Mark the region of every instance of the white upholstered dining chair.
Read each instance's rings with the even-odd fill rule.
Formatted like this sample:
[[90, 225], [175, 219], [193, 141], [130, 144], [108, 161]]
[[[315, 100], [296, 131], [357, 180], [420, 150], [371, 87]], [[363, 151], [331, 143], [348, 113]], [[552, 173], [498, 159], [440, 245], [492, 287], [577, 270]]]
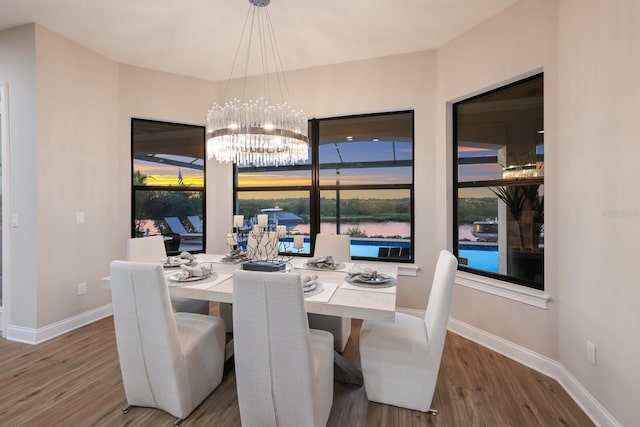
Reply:
[[[161, 263], [161, 260], [167, 258], [167, 254], [165, 249], [163, 236], [157, 235], [148, 237], [132, 238], [128, 239], [126, 247], [126, 255], [128, 261]], [[209, 301], [177, 297], [171, 297], [171, 301], [174, 311], [181, 312], [188, 312], [204, 314], [209, 314]]]
[[[308, 316], [309, 320], [309, 327], [315, 329], [325, 330], [331, 333], [334, 337], [334, 347], [337, 352], [343, 352], [349, 339], [351, 331], [351, 318], [347, 318], [341, 317], [310, 313]], [[335, 235], [318, 233], [316, 237], [314, 253], [314, 258], [326, 256], [332, 256], [336, 262], [346, 262], [351, 261], [350, 247], [351, 239], [349, 235]]]
[[360, 333], [360, 355], [366, 393], [368, 400], [425, 412], [437, 413], [431, 407], [445, 341], [450, 307], [455, 276], [458, 263], [454, 255], [446, 250], [441, 250], [437, 264], [427, 307], [424, 318], [420, 318], [397, 312], [394, 323], [379, 321], [363, 321]]
[[304, 305], [301, 276], [296, 273], [255, 272], [238, 270], [234, 274], [233, 285], [234, 351], [238, 400], [242, 425], [246, 427], [259, 426], [325, 426], [331, 410], [333, 398], [333, 338], [328, 332], [309, 329]]
[[129, 406], [154, 407], [164, 410], [177, 418], [176, 425], [188, 416], [222, 381], [225, 356], [225, 340], [224, 321], [217, 317], [193, 313], [174, 313], [171, 307], [165, 275], [161, 263], [141, 263], [122, 261], [113, 261], [110, 266], [111, 284], [116, 340], [125, 394]]

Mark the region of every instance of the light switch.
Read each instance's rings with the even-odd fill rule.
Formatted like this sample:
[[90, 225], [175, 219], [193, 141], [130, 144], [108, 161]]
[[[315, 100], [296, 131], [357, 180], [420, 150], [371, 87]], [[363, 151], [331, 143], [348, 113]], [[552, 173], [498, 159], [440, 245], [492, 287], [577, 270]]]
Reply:
[[76, 212], [76, 224], [84, 224], [85, 222], [85, 213], [83, 212]]
[[19, 218], [17, 213], [12, 213], [11, 216], [11, 225], [12, 227], [17, 228], [19, 224]]

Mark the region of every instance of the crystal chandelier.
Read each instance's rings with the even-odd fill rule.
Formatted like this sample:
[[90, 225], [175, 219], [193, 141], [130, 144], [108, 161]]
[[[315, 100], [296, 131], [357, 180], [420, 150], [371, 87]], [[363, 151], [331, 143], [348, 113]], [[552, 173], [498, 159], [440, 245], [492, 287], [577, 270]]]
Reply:
[[[294, 164], [308, 159], [307, 119], [302, 111], [297, 111], [285, 102], [273, 105], [261, 98], [256, 101], [235, 100], [222, 104], [214, 103], [207, 115], [207, 153], [209, 159], [216, 158], [219, 162], [258, 166], [281, 165]], [[266, 6], [271, 0], [249, 0], [251, 17], [250, 32], [247, 53], [247, 64], [251, 48], [251, 40], [256, 19], [259, 32], [259, 41], [265, 78], [265, 92], [267, 89], [268, 59], [263, 57], [270, 43], [282, 99], [282, 84], [286, 83], [280, 62], [276, 58], [278, 51]], [[245, 29], [238, 46], [239, 51]], [[246, 68], [244, 81], [246, 86]], [[243, 98], [245, 90], [243, 86]]]

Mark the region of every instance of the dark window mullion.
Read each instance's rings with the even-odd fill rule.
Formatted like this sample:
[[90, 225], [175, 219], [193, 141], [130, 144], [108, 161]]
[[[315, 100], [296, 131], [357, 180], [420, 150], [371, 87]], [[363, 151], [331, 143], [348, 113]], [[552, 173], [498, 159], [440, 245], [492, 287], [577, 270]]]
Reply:
[[318, 187], [321, 191], [332, 190], [339, 190], [343, 191], [354, 190], [390, 190], [399, 189], [410, 190], [413, 186], [409, 184], [373, 184], [369, 185], [365, 184], [357, 185], [351, 185], [349, 184], [345, 185], [339, 184], [341, 185], [330, 184], [332, 185], [322, 185]]
[[320, 231], [320, 194], [321, 188], [319, 187], [320, 177], [319, 140], [319, 136], [320, 128], [318, 119], [311, 119], [311, 136], [310, 140], [312, 155], [312, 166], [310, 202], [310, 253], [313, 254], [315, 247], [315, 237]]

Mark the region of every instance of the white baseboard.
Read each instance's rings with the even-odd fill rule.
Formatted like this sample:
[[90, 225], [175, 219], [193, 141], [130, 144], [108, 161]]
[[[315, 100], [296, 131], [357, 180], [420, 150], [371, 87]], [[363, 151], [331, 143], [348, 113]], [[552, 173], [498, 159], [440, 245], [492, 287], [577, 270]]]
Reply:
[[38, 344], [91, 323], [113, 314], [112, 304], [108, 304], [103, 306], [60, 321], [44, 327], [35, 329], [9, 325], [5, 334], [5, 338], [9, 340], [31, 344]]
[[422, 310], [405, 308], [398, 307], [397, 306], [396, 311], [411, 315], [417, 317], [423, 318], [426, 311]]
[[[448, 323], [448, 330], [492, 350], [533, 369], [556, 380], [597, 426], [604, 426], [621, 427], [621, 425], [567, 369], [558, 362], [511, 342], [451, 317]], [[420, 310], [401, 310], [410, 314], [418, 313]]]
[[[511, 342], [453, 318], [449, 318], [448, 330], [507, 357], [556, 380], [592, 421], [598, 426], [622, 427], [621, 425], [588, 391], [564, 366], [554, 360]], [[424, 317], [424, 310], [402, 308], [398, 307], [397, 311], [418, 317]]]

